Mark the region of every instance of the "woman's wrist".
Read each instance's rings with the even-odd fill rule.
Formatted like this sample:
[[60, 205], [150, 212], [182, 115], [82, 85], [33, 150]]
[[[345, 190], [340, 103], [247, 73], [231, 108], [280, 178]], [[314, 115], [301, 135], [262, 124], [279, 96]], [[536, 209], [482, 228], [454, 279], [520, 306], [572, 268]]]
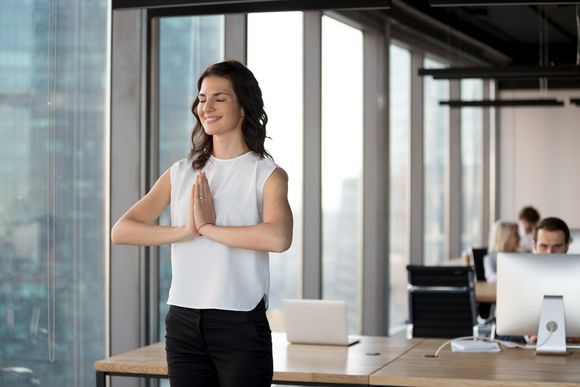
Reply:
[[183, 241], [188, 241], [194, 239], [198, 234], [197, 230], [194, 225], [193, 227], [185, 225], [186, 226], [181, 226], [177, 227], [178, 231], [178, 241], [182, 242]]
[[206, 231], [208, 226], [210, 226], [214, 224], [211, 222], [207, 222], [205, 223], [204, 223], [198, 227], [197, 228], [197, 232], [200, 236], [204, 235], [203, 231]]

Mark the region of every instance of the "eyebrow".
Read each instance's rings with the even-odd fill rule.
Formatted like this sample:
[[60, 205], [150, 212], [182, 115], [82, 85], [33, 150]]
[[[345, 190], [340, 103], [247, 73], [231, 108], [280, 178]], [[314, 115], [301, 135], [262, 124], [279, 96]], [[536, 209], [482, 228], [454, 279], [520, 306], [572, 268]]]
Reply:
[[[228, 93], [223, 91], [218, 91], [220, 92], [213, 93], [212, 96], [218, 96], [222, 95], [229, 96], [229, 94]], [[203, 93], [199, 93], [198, 96], [201, 97], [205, 97], [207, 96]]]

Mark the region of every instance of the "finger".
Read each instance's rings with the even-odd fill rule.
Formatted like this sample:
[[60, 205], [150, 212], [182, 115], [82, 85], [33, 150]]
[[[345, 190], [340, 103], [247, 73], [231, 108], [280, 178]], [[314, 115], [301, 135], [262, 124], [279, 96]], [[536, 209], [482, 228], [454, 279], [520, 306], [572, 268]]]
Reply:
[[204, 199], [207, 195], [207, 192], [204, 187], [203, 180], [203, 172], [199, 172], [197, 176], [197, 180], [199, 188], [199, 197], [200, 199]]
[[209, 196], [210, 191], [209, 184], [208, 180], [204, 172], [203, 177], [203, 186], [205, 191]]

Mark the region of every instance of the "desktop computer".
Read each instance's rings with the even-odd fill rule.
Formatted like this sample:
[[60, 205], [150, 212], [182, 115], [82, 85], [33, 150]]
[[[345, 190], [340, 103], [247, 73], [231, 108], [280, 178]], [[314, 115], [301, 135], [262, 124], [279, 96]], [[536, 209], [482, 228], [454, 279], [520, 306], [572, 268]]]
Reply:
[[580, 254], [543, 254], [499, 253], [497, 259], [497, 275], [496, 330], [498, 335], [532, 335], [537, 336], [536, 354], [566, 354], [566, 337], [580, 337]]

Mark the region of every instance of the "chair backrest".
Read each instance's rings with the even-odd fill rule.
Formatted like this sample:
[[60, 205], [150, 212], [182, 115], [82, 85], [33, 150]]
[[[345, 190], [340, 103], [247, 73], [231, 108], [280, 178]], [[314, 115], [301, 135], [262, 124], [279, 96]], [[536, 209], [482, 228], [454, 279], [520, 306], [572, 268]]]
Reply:
[[478, 281], [484, 281], [487, 279], [485, 278], [484, 263], [483, 265], [484, 258], [488, 251], [487, 247], [480, 247], [478, 248], [472, 248], [472, 260], [476, 275]]
[[477, 311], [474, 288], [475, 274], [473, 267], [459, 266], [426, 266], [408, 265], [409, 323], [407, 337], [416, 337], [451, 338], [457, 337], [477, 335]]

